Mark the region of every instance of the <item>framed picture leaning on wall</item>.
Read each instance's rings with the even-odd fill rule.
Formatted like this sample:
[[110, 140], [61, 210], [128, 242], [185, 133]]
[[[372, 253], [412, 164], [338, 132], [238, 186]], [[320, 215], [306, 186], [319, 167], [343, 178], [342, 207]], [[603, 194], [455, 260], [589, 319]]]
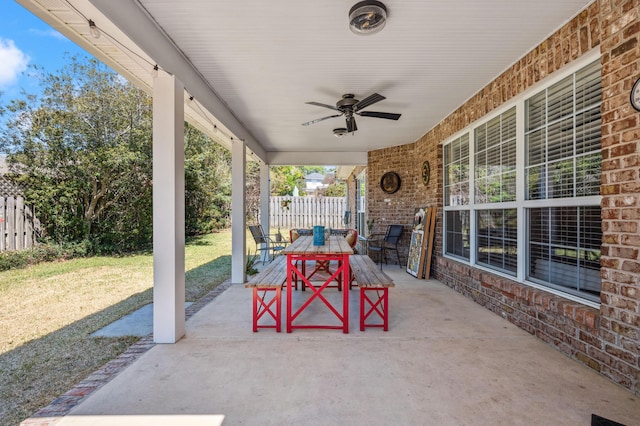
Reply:
[[408, 256], [407, 268], [407, 272], [417, 278], [420, 267], [422, 262], [423, 242], [424, 231], [422, 230], [415, 230], [412, 232]]

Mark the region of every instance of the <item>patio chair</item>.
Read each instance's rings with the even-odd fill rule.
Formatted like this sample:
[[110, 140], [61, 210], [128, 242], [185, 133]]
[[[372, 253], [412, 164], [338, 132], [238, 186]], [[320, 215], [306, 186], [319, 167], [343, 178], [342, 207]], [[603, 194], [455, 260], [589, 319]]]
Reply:
[[287, 243], [286, 241], [282, 241], [278, 242], [271, 238], [271, 236], [265, 234], [261, 225], [250, 225], [249, 229], [256, 245], [256, 251], [265, 253], [265, 255], [261, 255], [262, 262], [264, 263], [266, 257], [268, 261], [271, 261], [273, 257], [286, 247]]
[[396, 253], [398, 264], [401, 267], [398, 249], [398, 244], [401, 238], [404, 229], [403, 225], [392, 224], [388, 226], [386, 232], [382, 238], [383, 239], [375, 239], [370, 241], [368, 247], [368, 251], [378, 253], [377, 257], [381, 268], [382, 268], [382, 260], [387, 264], [386, 254], [390, 251], [395, 251]]

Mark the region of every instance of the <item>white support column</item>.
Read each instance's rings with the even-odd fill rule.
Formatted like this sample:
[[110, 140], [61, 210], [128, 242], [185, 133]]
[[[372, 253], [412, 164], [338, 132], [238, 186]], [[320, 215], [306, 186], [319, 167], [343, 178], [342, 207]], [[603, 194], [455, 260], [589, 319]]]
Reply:
[[[270, 211], [269, 206], [270, 190], [270, 186], [269, 165], [261, 163], [260, 168], [260, 216], [259, 220], [266, 235], [271, 234], [270, 229]], [[260, 260], [266, 261], [269, 253], [266, 249], [261, 251], [262, 259]]]
[[176, 343], [185, 333], [185, 264], [184, 259], [185, 247], [184, 156], [184, 120], [183, 85], [175, 77], [159, 70], [153, 84], [153, 249], [154, 255], [153, 328], [154, 342], [159, 343]]
[[245, 282], [246, 275], [245, 271], [246, 261], [246, 157], [246, 145], [244, 141], [234, 139], [232, 142], [232, 261], [231, 282], [235, 284], [240, 284]]

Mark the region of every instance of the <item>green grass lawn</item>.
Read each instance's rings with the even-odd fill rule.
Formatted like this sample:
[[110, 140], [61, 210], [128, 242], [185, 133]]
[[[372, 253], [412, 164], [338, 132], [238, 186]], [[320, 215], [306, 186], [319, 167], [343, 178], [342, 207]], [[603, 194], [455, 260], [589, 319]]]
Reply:
[[[151, 253], [117, 257], [95, 257], [39, 264], [25, 269], [0, 272], [0, 425], [18, 424], [122, 352], [139, 338], [135, 337], [107, 338], [93, 338], [90, 334], [144, 305], [152, 302], [153, 260]], [[195, 301], [229, 277], [231, 265], [231, 231], [224, 232], [187, 240], [185, 252], [186, 286], [186, 301]], [[254, 249], [252, 241], [247, 247]]]

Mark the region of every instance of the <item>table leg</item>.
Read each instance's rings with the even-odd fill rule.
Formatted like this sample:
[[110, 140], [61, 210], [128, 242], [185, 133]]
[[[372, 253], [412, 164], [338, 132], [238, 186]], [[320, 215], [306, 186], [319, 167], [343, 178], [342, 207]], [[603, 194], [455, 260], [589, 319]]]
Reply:
[[[343, 285], [342, 291], [343, 293], [343, 333], [349, 333], [349, 288]], [[342, 283], [349, 283], [349, 255], [345, 254], [343, 257]]]
[[[287, 272], [287, 296], [286, 319], [286, 329], [287, 333], [292, 333], [292, 317], [291, 319], [292, 311], [292, 275], [293, 271], [292, 268], [292, 264], [293, 260], [291, 255], [287, 254], [286, 262]], [[304, 286], [304, 282], [302, 285]]]

